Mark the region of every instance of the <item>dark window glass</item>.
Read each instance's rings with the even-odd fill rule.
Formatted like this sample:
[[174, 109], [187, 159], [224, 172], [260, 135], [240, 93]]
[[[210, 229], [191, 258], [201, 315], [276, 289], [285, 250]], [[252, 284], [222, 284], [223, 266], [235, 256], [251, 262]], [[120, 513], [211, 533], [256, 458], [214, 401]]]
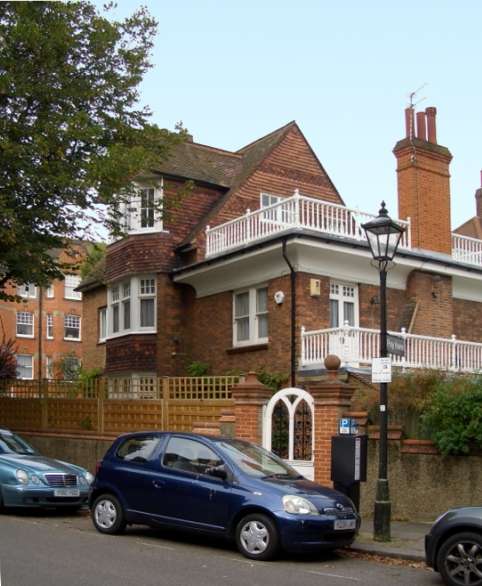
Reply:
[[195, 474], [204, 474], [207, 468], [219, 466], [223, 464], [219, 456], [208, 447], [201, 443], [190, 439], [173, 437], [169, 441], [165, 453], [163, 461], [163, 465], [167, 467]]
[[144, 436], [140, 437], [128, 438], [126, 441], [122, 443], [117, 452], [117, 457], [126, 461], [140, 463], [147, 462], [151, 457], [159, 443], [160, 438], [156, 436]]

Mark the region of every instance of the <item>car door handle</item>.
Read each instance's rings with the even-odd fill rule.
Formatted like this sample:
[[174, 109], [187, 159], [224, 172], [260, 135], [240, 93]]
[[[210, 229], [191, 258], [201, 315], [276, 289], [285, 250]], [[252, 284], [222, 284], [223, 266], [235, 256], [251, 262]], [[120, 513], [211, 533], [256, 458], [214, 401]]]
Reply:
[[155, 488], [162, 488], [165, 484], [165, 482], [164, 481], [154, 480], [153, 479], [152, 483]]

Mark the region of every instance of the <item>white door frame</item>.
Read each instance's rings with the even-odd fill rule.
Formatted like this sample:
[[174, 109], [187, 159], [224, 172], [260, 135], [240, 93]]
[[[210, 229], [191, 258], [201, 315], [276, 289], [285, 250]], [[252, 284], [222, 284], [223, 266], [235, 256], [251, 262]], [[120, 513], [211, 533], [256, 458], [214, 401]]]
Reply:
[[[287, 408], [289, 417], [289, 425], [288, 436], [289, 438], [287, 463], [294, 467], [297, 471], [308, 479], [313, 480], [314, 476], [314, 465], [313, 461], [314, 451], [314, 441], [315, 437], [314, 428], [314, 400], [311, 394], [301, 388], [290, 387], [281, 390], [273, 395], [263, 411], [263, 447], [271, 452], [272, 444], [272, 417], [275, 406], [281, 400]], [[303, 399], [308, 404], [311, 414], [312, 428], [311, 426], [312, 439], [311, 460], [294, 460], [294, 419], [297, 407]], [[292, 403], [288, 397], [295, 395], [296, 398]]]

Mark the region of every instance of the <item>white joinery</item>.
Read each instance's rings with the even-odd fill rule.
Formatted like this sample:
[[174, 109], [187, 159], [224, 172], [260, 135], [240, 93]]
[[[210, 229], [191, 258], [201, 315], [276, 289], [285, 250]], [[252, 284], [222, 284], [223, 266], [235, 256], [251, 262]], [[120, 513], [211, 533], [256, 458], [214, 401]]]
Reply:
[[[401, 332], [388, 332], [403, 338], [405, 347], [405, 357], [392, 356], [393, 365], [405, 368], [425, 368], [454, 371], [469, 372], [482, 372], [482, 343], [458, 340], [453, 336], [449, 338], [441, 338], [409, 334], [403, 328]], [[379, 356], [379, 330], [344, 325], [340, 327], [313, 331], [307, 331], [302, 327], [302, 355], [301, 362], [303, 366], [316, 365], [322, 365], [325, 357], [329, 354], [337, 354], [344, 365], [361, 366], [367, 366], [371, 364], [373, 358]]]
[[359, 323], [358, 285], [351, 283], [336, 281], [330, 281], [330, 324], [333, 329], [346, 323], [353, 327], [357, 327]]
[[242, 346], [265, 343], [268, 343], [268, 318], [267, 295], [267, 287], [260, 286], [233, 293], [233, 346]]
[[17, 312], [16, 317], [16, 337], [34, 338], [34, 314], [30, 312]]
[[50, 283], [46, 289], [46, 297], [49, 298], [54, 298], [54, 287], [53, 283]]
[[49, 379], [53, 379], [54, 377], [54, 362], [52, 357], [50, 356], [46, 356], [45, 359], [45, 378]]
[[163, 231], [163, 180], [159, 186], [148, 186], [135, 185], [133, 193], [121, 206], [120, 210], [123, 218], [124, 230], [129, 234]]
[[53, 339], [54, 337], [54, 323], [53, 314], [47, 314], [46, 319], [46, 338], [49, 339]]
[[[215, 227], [206, 229], [206, 257], [213, 256], [257, 241], [294, 228], [302, 228], [354, 240], [366, 241], [366, 235], [361, 224], [377, 216], [318, 199], [303, 196], [296, 190], [294, 196], [285, 198], [271, 194], [261, 194], [261, 209], [252, 211], [248, 210], [245, 215]], [[411, 249], [410, 234], [410, 221], [396, 220], [407, 229], [402, 237], [400, 248]]]
[[79, 275], [66, 274], [64, 282], [64, 295], [65, 299], [76, 300], [82, 300], [82, 293], [74, 290], [80, 284], [81, 280]]
[[99, 339], [101, 340], [128, 334], [156, 333], [156, 279], [154, 275], [142, 276], [130, 277], [112, 285], [108, 289], [108, 304], [105, 315], [106, 330], [104, 338], [101, 338], [104, 318], [101, 310], [99, 314]]
[[107, 307], [99, 308], [98, 319], [98, 331], [99, 333], [98, 338], [99, 342], [104, 342], [107, 336]]
[[19, 379], [32, 380], [34, 377], [34, 360], [32, 355], [20, 354], [16, 354], [17, 370], [17, 376]]
[[27, 298], [36, 298], [37, 294], [37, 288], [34, 284], [30, 283], [24, 283], [26, 284], [18, 285], [17, 288], [17, 294], [22, 297]]
[[64, 315], [64, 340], [79, 341], [81, 340], [81, 320], [80, 316], [75, 315], [71, 314]]

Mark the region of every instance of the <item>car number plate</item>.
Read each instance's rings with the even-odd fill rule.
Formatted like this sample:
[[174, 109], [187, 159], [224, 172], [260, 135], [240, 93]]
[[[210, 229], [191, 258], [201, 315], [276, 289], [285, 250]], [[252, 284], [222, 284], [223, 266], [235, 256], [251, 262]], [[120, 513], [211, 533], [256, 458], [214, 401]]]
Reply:
[[337, 530], [352, 530], [356, 528], [356, 519], [339, 519], [334, 521], [334, 529]]
[[60, 488], [54, 490], [54, 496], [57, 497], [79, 497], [80, 493], [79, 489], [67, 488]]

